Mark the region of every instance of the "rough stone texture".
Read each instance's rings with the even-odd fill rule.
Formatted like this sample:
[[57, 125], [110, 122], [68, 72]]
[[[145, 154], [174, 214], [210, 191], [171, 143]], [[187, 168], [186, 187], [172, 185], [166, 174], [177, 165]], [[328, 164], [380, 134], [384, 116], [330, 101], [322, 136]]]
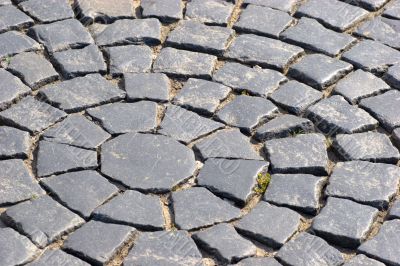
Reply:
[[[275, 205], [282, 206], [294, 209], [304, 213], [315, 214], [318, 212], [321, 207], [322, 190], [327, 180], [323, 177], [317, 177], [312, 175], [302, 174], [276, 174], [272, 176], [271, 181], [263, 198], [263, 200]], [[291, 189], [287, 190], [289, 186]]]
[[320, 90], [324, 89], [331, 85], [335, 83], [353, 69], [352, 65], [347, 63], [324, 55], [318, 54], [311, 54], [313, 55], [308, 55], [299, 62], [291, 66], [289, 70], [289, 75], [299, 80], [304, 82], [309, 85]]
[[1, 245], [0, 254], [0, 265], [21, 265], [26, 263], [30, 261], [34, 258], [35, 254], [38, 250], [34, 244], [26, 237], [19, 234], [11, 228], [0, 228], [0, 247]]
[[25, 158], [28, 156], [30, 143], [30, 137], [29, 133], [10, 127], [1, 126], [0, 129], [0, 159], [9, 158]]
[[320, 175], [325, 175], [328, 170], [328, 157], [326, 148], [325, 137], [321, 134], [312, 133], [310, 134], [298, 135], [294, 137], [290, 138], [276, 139], [270, 140], [265, 143], [265, 148], [271, 162], [272, 170], [275, 173], [300, 173]]
[[343, 134], [337, 135], [333, 145], [340, 155], [346, 160], [359, 160], [375, 162], [390, 163], [396, 164], [400, 158], [400, 154], [398, 150], [394, 147], [389, 138], [389, 137], [384, 134], [375, 132], [366, 132], [362, 133], [347, 135]]
[[[234, 262], [244, 258], [256, 255], [256, 247], [251, 241], [247, 240], [242, 237], [235, 231], [234, 227], [228, 224], [219, 224], [200, 232], [196, 233], [192, 236], [197, 244], [205, 250], [216, 256], [221, 262], [226, 263]], [[233, 241], [236, 245], [231, 245]]]
[[74, 8], [77, 8], [78, 12], [82, 17], [81, 19], [86, 23], [95, 21], [106, 22], [110, 22], [119, 19], [131, 18], [135, 18], [134, 4], [133, 1], [127, 0], [120, 0], [116, 3], [112, 1], [104, 0], [75, 0], [74, 4]]
[[279, 266], [281, 265], [278, 261], [273, 258], [269, 257], [259, 257], [255, 258], [249, 258], [241, 260], [239, 263], [238, 263], [234, 265], [241, 266]]
[[358, 249], [358, 252], [368, 255], [368, 256], [383, 262], [389, 265], [400, 265], [400, 253], [398, 252], [398, 248], [400, 241], [400, 220], [395, 220], [391, 221], [388, 221], [383, 224], [378, 233], [375, 237], [362, 244]]
[[130, 46], [112, 47], [108, 48], [107, 51], [109, 59], [109, 69], [111, 74], [116, 75], [120, 75], [124, 73], [141, 72], [149, 72], [151, 68], [152, 62], [152, 57], [153, 57], [151, 48], [144, 46], [128, 45]]
[[400, 219], [400, 200], [396, 200], [390, 210], [388, 218], [391, 219]]
[[393, 87], [397, 89], [400, 89], [400, 64], [397, 64], [389, 68], [385, 75], [383, 77], [386, 82]]
[[253, 189], [257, 186], [257, 178], [259, 174], [267, 173], [268, 167], [268, 163], [262, 161], [244, 160], [211, 159], [208, 159], [198, 175], [197, 180], [198, 185], [206, 187], [217, 195], [234, 201], [241, 204], [245, 204], [254, 193]]
[[233, 4], [228, 2], [217, 0], [194, 0], [187, 3], [185, 15], [187, 19], [189, 19], [211, 25], [216, 25], [227, 26], [228, 22], [234, 8]]
[[395, 195], [400, 181], [400, 167], [378, 163], [374, 163], [359, 161], [353, 161], [351, 162], [341, 162], [337, 163], [329, 180], [329, 184], [326, 189], [326, 195], [331, 196], [345, 198], [364, 204], [370, 205], [380, 209], [387, 209], [389, 202]]
[[11, 0], [0, 0], [0, 6], [2, 6], [12, 4]]
[[189, 189], [173, 192], [171, 198], [173, 209], [175, 216], [175, 224], [179, 229], [190, 230], [208, 226], [218, 223], [227, 222], [239, 217], [240, 213], [240, 209], [234, 207], [227, 202], [219, 198], [206, 189], [199, 187], [194, 187]]
[[174, 76], [182, 77], [190, 77], [207, 78], [211, 77], [212, 72], [217, 61], [217, 57], [216, 56], [200, 53], [174, 49], [174, 48], [167, 47], [162, 49], [153, 66], [153, 72], [160, 72]]
[[273, 248], [279, 248], [293, 236], [298, 230], [300, 223], [300, 215], [289, 209], [281, 207], [277, 207], [264, 202], [259, 202], [254, 208], [235, 225], [235, 228], [241, 233], [251, 238], [267, 245]]
[[37, 51], [41, 49], [41, 46], [34, 40], [22, 33], [14, 31], [11, 31], [0, 34], [0, 59], [20, 53], [25, 52], [33, 51]]
[[51, 243], [59, 239], [62, 235], [71, 231], [84, 223], [84, 220], [55, 201], [48, 196], [43, 196], [38, 199], [21, 203], [7, 209], [1, 216], [2, 220], [16, 228], [18, 231], [27, 236], [38, 246], [42, 248]]
[[275, 68], [281, 70], [287, 68], [289, 64], [293, 63], [298, 57], [305, 52], [302, 48], [295, 46], [276, 40], [251, 34], [246, 34], [236, 37], [228, 50], [225, 54], [226, 58], [234, 59], [247, 64], [257, 65], [268, 68]]
[[388, 5], [385, 9], [382, 15], [386, 17], [396, 19], [400, 19], [400, 5], [399, 1], [394, 1]]
[[125, 243], [136, 234], [136, 229], [132, 227], [124, 225], [119, 225], [103, 223], [96, 221], [90, 221], [74, 232], [69, 236], [63, 246], [65, 250], [76, 255], [77, 256], [90, 262], [97, 265], [105, 265], [115, 256]]
[[40, 258], [31, 263], [27, 264], [29, 266], [40, 266], [55, 265], [59, 265], [63, 263], [65, 263], [65, 265], [72, 266], [87, 266], [91, 265], [71, 255], [60, 250], [47, 250]]
[[153, 102], [142, 101], [135, 103], [114, 103], [97, 107], [92, 109], [87, 110], [87, 113], [97, 121], [99, 121], [103, 128], [111, 134], [121, 134], [131, 132], [141, 132], [152, 131], [157, 126], [157, 104]]
[[392, 137], [395, 143], [400, 149], [400, 128], [396, 128], [398, 129], [393, 130], [393, 134]]
[[148, 99], [158, 101], [169, 101], [169, 93], [171, 89], [171, 85], [169, 79], [165, 74], [159, 73], [125, 73], [124, 76], [124, 87], [126, 91], [128, 100]]
[[373, 129], [378, 125], [378, 121], [373, 118], [364, 110], [350, 104], [341, 96], [336, 95], [322, 100], [316, 104], [307, 109], [306, 116], [322, 131], [331, 135], [339, 133], [356, 133], [366, 131]]
[[256, 68], [251, 68], [247, 66], [240, 64], [232, 62], [227, 62], [214, 74], [213, 79], [214, 80], [228, 86], [240, 91], [244, 90], [248, 92], [253, 95], [267, 96], [277, 89], [279, 85], [287, 80], [285, 76], [278, 72], [273, 70]]
[[375, 260], [371, 259], [366, 256], [362, 254], [361, 254], [354, 257], [343, 265], [346, 266], [357, 266], [361, 265], [366, 266], [384, 266], [386, 265], [382, 263]]
[[375, 11], [379, 9], [385, 4], [389, 1], [387, 0], [355, 0], [357, 1], [347, 2], [354, 5], [359, 6], [370, 11]]
[[398, 20], [394, 20], [381, 17], [377, 17], [372, 20], [366, 22], [359, 27], [355, 32], [355, 34], [368, 38], [381, 42], [391, 47], [396, 48], [400, 48], [399, 42], [400, 40], [400, 23]]
[[243, 3], [244, 4], [252, 4], [256, 5], [269, 7], [280, 10], [285, 11], [291, 13], [297, 1], [298, 0], [244, 0]]
[[14, 6], [12, 5], [3, 5], [5, 6], [0, 6], [0, 33], [12, 30], [17, 30], [31, 26], [34, 22], [31, 18]]
[[176, 141], [166, 136], [135, 133], [129, 133], [118, 137], [102, 145], [101, 164], [101, 171], [105, 174], [131, 188], [145, 191], [162, 192], [168, 191], [180, 182], [190, 177], [193, 173], [195, 169], [195, 160], [193, 151]]
[[22, 83], [22, 81], [7, 71], [3, 69], [0, 69], [0, 110], [4, 109], [8, 106], [14, 101], [20, 97], [29, 93], [30, 91], [29, 87]]
[[74, 17], [74, 13], [72, 9], [67, 0], [29, 0], [21, 3], [19, 5], [20, 8], [29, 15], [38, 21], [44, 23], [48, 23], [66, 19], [72, 18]]
[[130, 225], [140, 229], [149, 230], [162, 230], [164, 227], [164, 223], [163, 212], [160, 200], [158, 197], [150, 195], [146, 195], [136, 191], [129, 190], [114, 198], [102, 206], [98, 207], [94, 212], [94, 216], [95, 218], [104, 222]]
[[181, 0], [167, 0], [169, 1], [161, 0], [142, 0], [141, 3], [142, 13], [143, 17], [155, 17], [166, 23], [175, 21], [183, 18], [183, 6]]

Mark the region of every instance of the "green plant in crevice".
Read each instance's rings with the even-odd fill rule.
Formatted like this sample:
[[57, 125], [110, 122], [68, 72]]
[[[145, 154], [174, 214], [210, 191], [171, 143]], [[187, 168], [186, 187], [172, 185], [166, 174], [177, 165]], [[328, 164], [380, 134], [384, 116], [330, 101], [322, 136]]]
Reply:
[[266, 190], [271, 180], [271, 175], [268, 173], [259, 173], [257, 176], [257, 187], [255, 188], [255, 192], [259, 194], [263, 194]]

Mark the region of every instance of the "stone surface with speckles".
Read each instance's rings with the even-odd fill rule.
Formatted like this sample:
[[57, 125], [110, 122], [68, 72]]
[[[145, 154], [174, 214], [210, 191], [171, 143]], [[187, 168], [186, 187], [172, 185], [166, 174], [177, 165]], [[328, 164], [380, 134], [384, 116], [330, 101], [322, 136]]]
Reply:
[[37, 51], [41, 49], [41, 46], [36, 41], [22, 33], [15, 31], [11, 31], [0, 34], [0, 59], [17, 54], [22, 52]]
[[185, 14], [186, 18], [188, 18], [192, 20], [201, 22], [206, 24], [226, 26], [232, 13], [234, 8], [233, 4], [228, 2], [217, 0], [193, 0], [188, 2], [186, 6], [186, 10]]
[[386, 265], [381, 262], [377, 261], [373, 259], [371, 259], [366, 256], [362, 254], [361, 254], [354, 257], [344, 264], [344, 266], [357, 266], [361, 265], [366, 266], [384, 266]]
[[166, 75], [161, 73], [124, 73], [124, 87], [126, 91], [128, 100], [132, 101], [140, 99], [146, 99], [158, 101], [168, 101], [170, 97], [169, 94], [171, 89], [171, 85], [170, 81]]
[[32, 26], [34, 22], [31, 18], [14, 6], [12, 5], [3, 5], [5, 6], [0, 6], [0, 33], [12, 30], [17, 30], [28, 27]]
[[45, 23], [49, 23], [61, 20], [72, 18], [74, 17], [74, 13], [72, 9], [67, 0], [28, 0], [30, 1], [25, 1], [19, 4], [19, 7], [26, 13], [40, 22]]
[[145, 46], [131, 45], [126, 46], [116, 47], [111, 47], [107, 48], [107, 54], [109, 58], [109, 65], [110, 73], [114, 75], [120, 75], [125, 73], [146, 72], [150, 71], [153, 59], [153, 53], [150, 47]]
[[87, 23], [89, 22], [98, 21], [105, 23], [113, 21], [117, 19], [136, 18], [135, 14], [133, 1], [127, 0], [119, 0], [117, 5], [115, 2], [103, 0], [75, 0], [73, 7], [74, 7], [81, 16], [83, 21]]
[[141, 3], [142, 13], [143, 17], [155, 17], [166, 23], [172, 22], [183, 18], [183, 3], [179, 0], [167, 0], [169, 1], [161, 0], [142, 0]]
[[55, 265], [59, 264], [61, 262], [67, 263], [68, 266], [87, 266], [91, 265], [71, 255], [60, 250], [47, 250], [42, 256], [31, 263], [27, 264], [29, 266], [40, 266]]
[[10, 228], [0, 228], [0, 243], [1, 247], [0, 252], [0, 265], [21, 265], [26, 263], [34, 259], [35, 255], [38, 250], [36, 246], [26, 237], [18, 233]]
[[29, 133], [15, 128], [2, 126], [0, 129], [0, 158], [4, 159], [5, 158], [26, 158], [28, 157], [30, 142], [30, 137]]
[[289, 12], [291, 13], [296, 4], [298, 0], [244, 0], [243, 3], [244, 4], [251, 4], [268, 7], [284, 11]]
[[381, 42], [391, 47], [396, 48], [400, 48], [400, 23], [398, 20], [394, 20], [382, 17], [377, 17], [372, 20], [366, 22], [356, 29], [355, 34]]
[[14, 101], [20, 97], [25, 95], [29, 93], [30, 91], [29, 87], [28, 87], [18, 78], [7, 71], [3, 69], [0, 69], [0, 110], [4, 109], [8, 106]]
[[392, 206], [389, 213], [389, 217], [387, 218], [392, 219], [400, 219], [400, 200], [396, 200]]

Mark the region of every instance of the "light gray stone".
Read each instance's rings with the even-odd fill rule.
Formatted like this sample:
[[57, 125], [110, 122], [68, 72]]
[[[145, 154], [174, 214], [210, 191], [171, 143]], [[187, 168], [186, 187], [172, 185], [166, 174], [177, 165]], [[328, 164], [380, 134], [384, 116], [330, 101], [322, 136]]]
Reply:
[[115, 75], [119, 75], [124, 73], [141, 72], [148, 72], [150, 71], [153, 59], [152, 58], [153, 56], [151, 48], [146, 46], [128, 45], [130, 46], [111, 47], [107, 49], [109, 60], [109, 70], [111, 74]]
[[0, 228], [0, 265], [21, 265], [33, 260], [35, 255], [38, 250], [34, 244], [26, 237], [19, 234], [11, 228]]
[[8, 57], [19, 53], [33, 51], [37, 51], [41, 49], [41, 47], [39, 43], [22, 33], [14, 31], [11, 31], [0, 34], [0, 59]]
[[388, 84], [397, 89], [400, 89], [400, 64], [396, 64], [392, 66], [388, 68], [388, 70], [383, 77], [383, 78]]
[[104, 23], [108, 23], [117, 19], [136, 18], [134, 4], [131, 0], [118, 0], [118, 3], [112, 1], [102, 0], [75, 0], [73, 7], [77, 9], [77, 11], [82, 17], [81, 19], [86, 23], [95, 21], [99, 21]]
[[396, 48], [400, 48], [399, 41], [400, 43], [400, 22], [397, 20], [390, 19], [382, 17], [377, 17], [373, 19], [368, 21], [367, 21], [359, 27], [354, 33], [360, 36], [378, 41], [383, 43], [391, 47]]
[[0, 110], [2, 110], [6, 108], [17, 99], [27, 94], [31, 91], [21, 80], [7, 71], [3, 69], [0, 69]]
[[211, 25], [217, 25], [226, 26], [232, 13], [234, 8], [233, 4], [228, 2], [217, 0], [194, 0], [187, 3], [186, 8], [185, 16], [189, 19]]
[[91, 265], [71, 255], [60, 250], [47, 250], [42, 256], [33, 262], [26, 265], [31, 266], [40, 266], [55, 265], [59, 265], [63, 263], [65, 263], [65, 265], [72, 266], [87, 266]]
[[349, 2], [347, 2], [354, 5], [359, 6], [370, 11], [375, 11], [379, 9], [385, 5], [388, 1], [389, 0], [358, 0]]
[[387, 6], [386, 6], [382, 15], [383, 16], [390, 18], [396, 19], [400, 19], [400, 5], [399, 1], [393, 1]]
[[400, 219], [400, 200], [397, 199], [392, 206], [390, 210], [388, 218], [391, 219]]
[[382, 263], [375, 260], [371, 259], [366, 256], [362, 254], [361, 254], [354, 257], [343, 265], [346, 266], [357, 266], [361, 265], [366, 266], [384, 266], [386, 265]]
[[67, 0], [29, 0], [23, 2], [19, 4], [19, 7], [30, 16], [42, 23], [48, 23], [66, 19], [74, 18], [74, 13], [70, 5]]
[[19, 30], [33, 25], [34, 21], [28, 16], [13, 5], [3, 5], [5, 6], [0, 6], [0, 33], [12, 30]]
[[141, 3], [142, 13], [143, 17], [155, 17], [166, 23], [172, 22], [183, 18], [183, 3], [179, 0], [167, 0], [169, 1], [161, 0], [142, 0]]
[[168, 101], [170, 97], [169, 98], [169, 93], [171, 89], [171, 85], [169, 79], [165, 74], [159, 73], [125, 73], [124, 76], [124, 87], [126, 91], [128, 100], [146, 99], [158, 101]]
[[243, 3], [244, 4], [251, 4], [268, 7], [284, 11], [291, 13], [293, 10], [297, 2], [297, 0], [244, 0]]
[[28, 156], [30, 144], [30, 137], [29, 133], [20, 130], [15, 128], [2, 126], [0, 129], [0, 159], [11, 158], [27, 158]]

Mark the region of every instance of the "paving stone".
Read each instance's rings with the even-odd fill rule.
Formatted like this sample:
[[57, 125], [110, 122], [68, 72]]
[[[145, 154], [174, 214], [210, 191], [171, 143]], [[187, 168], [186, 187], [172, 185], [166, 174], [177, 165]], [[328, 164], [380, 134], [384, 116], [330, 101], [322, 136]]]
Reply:
[[34, 244], [26, 237], [19, 234], [11, 228], [0, 228], [0, 247], [1, 245], [0, 254], [0, 265], [21, 265], [26, 263], [32, 260], [38, 250]]
[[161, 0], [142, 0], [141, 3], [142, 13], [143, 17], [155, 17], [166, 23], [172, 22], [183, 18], [183, 5], [181, 0], [167, 0], [169, 1]]
[[257, 65], [268, 68], [270, 67], [282, 70], [286, 68], [305, 52], [302, 48], [285, 43], [278, 40], [272, 39], [251, 34], [245, 34], [239, 36], [233, 41], [225, 55], [226, 58], [238, 60], [243, 63]]
[[329, 196], [351, 199], [362, 204], [366, 204], [381, 209], [387, 209], [389, 202], [396, 194], [396, 189], [400, 182], [400, 168], [396, 166], [378, 163], [374, 163], [359, 161], [353, 161], [351, 162], [341, 162], [337, 163], [329, 180], [329, 184], [326, 189], [325, 193]]
[[196, 111], [205, 113], [210, 114], [215, 112], [222, 101], [226, 99], [231, 91], [229, 87], [218, 83], [200, 79], [196, 79], [190, 78], [184, 85], [173, 100], [174, 103]]
[[115, 75], [119, 75], [124, 73], [141, 72], [149, 72], [151, 68], [153, 55], [150, 47], [144, 46], [128, 45], [130, 46], [112, 47], [108, 48], [107, 51], [109, 59], [109, 70], [111, 74]]
[[194, 148], [199, 151], [201, 155], [204, 159], [213, 158], [241, 159], [256, 160], [262, 160], [262, 158], [253, 148], [250, 143], [250, 140], [242, 134], [240, 133], [239, 129], [224, 129], [226, 130], [221, 130], [201, 140], [194, 145]]
[[264, 99], [260, 97], [256, 97], [243, 95], [239, 95], [216, 113], [217, 118], [229, 125], [241, 128], [247, 132], [249, 132], [255, 128], [259, 124], [276, 115], [279, 111], [277, 107], [273, 103], [268, 100]]
[[282, 32], [292, 24], [294, 20], [290, 15], [283, 11], [272, 9], [272, 8], [253, 5], [248, 5], [242, 12], [238, 21], [234, 24], [234, 29], [240, 32], [252, 33], [265, 36], [274, 38], [278, 38]]
[[400, 2], [398, 1], [394, 1], [392, 2], [386, 6], [382, 15], [383, 16], [394, 19], [400, 19]]
[[95, 21], [99, 21], [104, 23], [108, 23], [118, 19], [135, 18], [135, 12], [134, 3], [129, 0], [119, 0], [118, 3], [112, 1], [102, 0], [76, 0], [73, 7], [77, 9], [77, 11], [82, 17], [81, 19], [86, 23]]
[[297, 3], [297, 0], [244, 0], [243, 3], [244, 4], [252, 4], [256, 5], [269, 7], [280, 10], [285, 11], [291, 13]]
[[276, 174], [272, 176], [271, 181], [263, 198], [263, 200], [276, 205], [291, 208], [309, 214], [316, 214], [321, 207], [320, 203], [322, 195], [322, 190], [326, 182], [326, 178], [305, 174]]
[[358, 103], [361, 99], [376, 95], [385, 91], [390, 90], [390, 86], [381, 79], [370, 73], [359, 69], [352, 73], [351, 73], [343, 79], [338, 82], [334, 89], [334, 92], [341, 95], [352, 104]]
[[369, 13], [365, 10], [359, 7], [351, 5], [347, 3], [336, 0], [312, 0], [307, 2], [300, 6], [296, 13], [297, 16], [305, 16], [317, 19], [320, 22], [326, 26], [342, 32], [348, 29], [362, 20], [367, 17]]
[[114, 103], [97, 107], [92, 109], [86, 110], [88, 114], [101, 123], [102, 127], [111, 134], [119, 134], [131, 132], [142, 132], [154, 130], [157, 125], [157, 104], [153, 102], [143, 101], [135, 103]]
[[212, 227], [203, 231], [196, 233], [192, 236], [197, 244], [205, 250], [216, 256], [222, 263], [226, 263], [235, 262], [244, 258], [256, 255], [256, 246], [251, 242], [245, 239], [238, 234], [232, 225], [227, 224], [219, 224]]
[[323, 97], [323, 93], [314, 89], [309, 86], [294, 80], [290, 80], [290, 81], [282, 85], [275, 91], [270, 95], [271, 100], [278, 105], [279, 105], [290, 112], [298, 115], [302, 113], [310, 106], [315, 103]]
[[[291, 27], [286, 30], [281, 34], [282, 40], [289, 43], [300, 46], [304, 48], [332, 56], [336, 56], [338, 54], [343, 51], [356, 41], [356, 39], [347, 34], [342, 33], [338, 33], [332, 30], [326, 28], [322, 25], [316, 20], [306, 17], [302, 17], [295, 26]], [[328, 41], [320, 41], [322, 40], [330, 40]]]
[[103, 177], [95, 171], [80, 171], [78, 172], [68, 173], [56, 176], [52, 176], [41, 180], [41, 184], [64, 205], [78, 214], [83, 217], [89, 218], [94, 209], [103, 203], [114, 195], [118, 193], [118, 188], [110, 183]]
[[400, 219], [400, 200], [396, 200], [392, 206], [390, 210], [388, 218], [391, 219]]
[[367, 236], [372, 229], [372, 226], [378, 214], [378, 210], [372, 207], [359, 204], [346, 199], [340, 199], [332, 197], [329, 197], [325, 206], [322, 210], [320, 214], [313, 219], [312, 230], [316, 232], [316, 234], [331, 242], [343, 247], [354, 248], [358, 246], [366, 240]]
[[214, 193], [222, 197], [230, 199], [240, 204], [244, 205], [254, 193], [253, 189], [256, 187], [258, 175], [267, 172], [269, 164], [263, 161], [245, 160], [212, 159], [208, 159], [198, 175], [197, 180], [198, 185], [203, 186], [207, 188]]
[[53, 127], [46, 130], [43, 134], [44, 139], [48, 141], [80, 147], [87, 149], [95, 149], [104, 142], [112, 136], [106, 132], [101, 128], [94, 123], [89, 120], [82, 115], [78, 114], [74, 114], [69, 116], [61, 122]]
[[320, 238], [309, 233], [303, 232], [289, 242], [280, 249], [277, 254], [277, 258], [283, 263], [288, 265], [305, 266], [316, 266], [325, 265], [329, 266], [340, 265], [344, 263], [344, 259], [342, 254], [336, 249], [328, 244], [327, 242]]
[[[166, 41], [166, 45], [182, 49], [186, 49], [201, 52], [222, 55], [228, 46], [228, 42], [231, 36], [234, 32], [233, 30], [228, 28], [216, 26], [207, 26], [199, 22], [187, 20], [182, 20], [178, 25], [169, 35]], [[204, 38], [204, 36], [214, 36], [211, 38]]]
[[54, 124], [58, 121], [65, 117], [67, 114], [62, 111], [51, 106], [46, 103], [41, 102], [30, 96], [23, 99], [8, 109], [4, 111], [0, 112], [0, 119], [7, 124], [11, 124], [17, 127], [30, 132], [38, 132]]
[[396, 65], [390, 67], [383, 77], [384, 80], [391, 86], [397, 89], [400, 89], [400, 64], [396, 64]]
[[142, 193], [132, 190], [128, 190], [122, 194], [112, 199], [105, 204], [97, 208], [94, 212], [94, 217], [99, 220], [105, 222], [123, 224], [146, 230], [162, 230], [164, 227], [164, 222], [162, 206], [159, 198], [155, 196], [142, 194]]
[[27, 264], [29, 266], [40, 266], [55, 265], [59, 265], [63, 263], [65, 263], [65, 265], [72, 266], [87, 266], [91, 265], [71, 255], [60, 250], [47, 250], [40, 258], [31, 263]]
[[157, 135], [134, 133], [128, 133], [109, 141], [102, 146], [101, 165], [101, 171], [108, 176], [122, 183], [131, 188], [151, 192], [165, 192], [169, 190], [180, 182], [192, 176], [195, 169], [195, 160], [193, 151], [177, 141], [165, 136]]
[[23, 161], [18, 159], [12, 159], [10, 160], [6, 160], [0, 161], [1, 178], [0, 181], [0, 205], [13, 204], [36, 197], [45, 193], [40, 187], [29, 172]]
[[169, 105], [160, 126], [158, 133], [170, 136], [175, 139], [184, 143], [189, 143], [218, 129], [224, 127], [224, 124], [202, 117], [195, 113], [174, 105]]
[[0, 6], [8, 5], [12, 4], [11, 0], [0, 0]]
[[45, 141], [39, 141], [39, 148], [37, 156], [37, 172], [38, 176], [42, 177], [74, 170], [97, 168], [97, 155], [96, 151], [88, 150], [75, 147], [63, 144], [56, 143]]
[[67, 112], [75, 112], [88, 108], [124, 98], [125, 92], [121, 90], [115, 85], [104, 78], [99, 74], [90, 74], [83, 77], [79, 77], [52, 85], [47, 86], [40, 91], [41, 96], [45, 97], [49, 102], [55, 105], [59, 108]]
[[356, 133], [366, 131], [373, 129], [378, 125], [378, 121], [376, 120], [365, 111], [355, 106], [350, 105], [342, 96], [336, 95], [322, 100], [316, 104], [307, 109], [306, 116], [322, 131], [327, 134], [346, 133]]
[[29, 29], [28, 35], [33, 37], [36, 40], [45, 46], [50, 53], [65, 50], [72, 48], [80, 48], [94, 43], [93, 39], [89, 33], [85, 28], [78, 20], [74, 19], [69, 19], [61, 21], [55, 22], [48, 24], [43, 24], [34, 26]]
[[368, 256], [383, 262], [389, 265], [400, 265], [400, 253], [398, 252], [398, 248], [400, 241], [400, 220], [395, 220], [391, 221], [388, 221], [383, 224], [378, 233], [375, 237], [362, 244], [358, 249], [358, 252], [368, 255]]
[[19, 32], [14, 31], [11, 31], [0, 34], [0, 58], [6, 58], [13, 55], [24, 52], [33, 51], [37, 51], [41, 49], [41, 46], [36, 41], [25, 35]]
[[395, 145], [396, 143], [399, 148], [400, 146], [400, 128], [398, 128], [394, 130], [393, 133], [392, 137], [395, 143]]
[[371, 259], [366, 256], [362, 254], [361, 254], [354, 257], [343, 265], [346, 266], [356, 266], [360, 265], [369, 266], [384, 266], [386, 265], [382, 263], [375, 260]]
[[367, 132], [363, 133], [360, 133], [348, 135], [342, 134], [336, 136], [334, 143], [334, 147], [342, 157], [346, 160], [361, 160], [366, 161], [387, 163], [391, 163], [395, 164], [400, 158], [400, 154], [398, 150], [394, 147], [389, 138], [389, 137], [384, 134], [375, 132]]
[[8, 70], [18, 76], [28, 85], [33, 89], [37, 89], [39, 87], [58, 79], [59, 76], [50, 62], [45, 59], [44, 56], [39, 55], [33, 52], [23, 53], [16, 55], [10, 59], [10, 63], [7, 67]]
[[211, 25], [217, 25], [226, 26], [232, 13], [234, 8], [233, 4], [228, 2], [217, 0], [194, 0], [187, 3], [186, 7], [186, 11], [185, 13], [186, 19], [190, 19], [196, 21]]
[[188, 77], [207, 78], [211, 77], [212, 72], [217, 61], [217, 57], [216, 56], [200, 53], [174, 49], [174, 48], [167, 47], [162, 49], [153, 66], [153, 72], [161, 72], [169, 75], [181, 77]]
[[281, 266], [281, 265], [278, 261], [273, 258], [269, 257], [255, 257], [251, 258], [247, 258], [240, 261], [240, 262], [236, 264], [234, 265], [241, 266]]
[[377, 17], [372, 20], [366, 22], [356, 29], [355, 34], [381, 42], [391, 47], [396, 48], [400, 48], [399, 41], [400, 43], [400, 23], [398, 20], [394, 20], [382, 17]]
[[158, 101], [169, 101], [169, 93], [171, 89], [171, 85], [169, 79], [165, 74], [159, 73], [124, 73], [124, 87], [126, 91], [128, 100], [146, 99]]
[[381, 8], [385, 4], [389, 1], [387, 0], [358, 0], [354, 1], [346, 2], [348, 3], [357, 6], [359, 6], [370, 11], [375, 11]]
[[354, 46], [348, 51], [342, 55], [342, 59], [349, 62], [355, 66], [356, 68], [360, 68], [367, 71], [375, 73], [381, 73], [386, 71], [388, 67], [395, 64], [400, 62], [400, 52], [379, 42], [374, 41], [370, 40], [363, 40]]
[[119, 252], [124, 244], [131, 239], [132, 239], [137, 232], [135, 228], [128, 226], [103, 223], [96, 221], [90, 221], [71, 234], [65, 242], [63, 246], [65, 250], [83, 259], [96, 265], [105, 265]]
[[71, 7], [68, 2], [69, 1], [63, 0], [29, 0], [23, 2], [18, 5], [23, 11], [36, 20], [42, 23], [48, 23], [66, 19], [74, 18], [74, 13]]
[[30, 137], [29, 133], [10, 127], [0, 126], [0, 158], [4, 159], [5, 158], [27, 158], [29, 152], [30, 142]]
[[318, 54], [312, 54], [308, 55], [299, 62], [291, 66], [289, 70], [289, 75], [317, 89], [322, 90], [335, 83], [343, 77], [353, 69], [352, 65], [347, 63], [324, 55]]
[[301, 216], [292, 210], [286, 208], [273, 206], [265, 202], [259, 202], [254, 208], [235, 225], [237, 231], [257, 241], [265, 244], [273, 248], [279, 248], [293, 236], [297, 231], [300, 225], [300, 220]]
[[84, 220], [55, 201], [48, 196], [43, 196], [38, 199], [21, 203], [8, 208], [2, 215], [2, 220], [11, 225], [17, 228], [18, 231], [27, 236], [38, 246], [42, 248], [59, 239], [64, 234], [70, 232], [84, 223]]
[[5, 6], [0, 6], [0, 33], [5, 32], [11, 30], [17, 30], [31, 26], [34, 22], [31, 18], [14, 6], [12, 5], [3, 5]]
[[301, 134], [291, 138], [276, 139], [270, 140], [265, 143], [265, 148], [271, 162], [272, 170], [275, 173], [299, 173], [321, 175], [326, 175], [328, 170], [328, 158], [326, 148], [325, 137], [321, 134], [312, 133], [308, 134]]
[[128, 45], [135, 44], [139, 44], [156, 45], [160, 44], [161, 40], [161, 23], [156, 19], [153, 18], [149, 19], [140, 19], [130, 20], [126, 19], [122, 20], [118, 20], [111, 24], [107, 25], [99, 24], [95, 24], [92, 28], [93, 34], [97, 45], [102, 46]]
[[245, 90], [253, 95], [267, 96], [277, 89], [279, 85], [287, 80], [285, 76], [278, 72], [273, 70], [256, 68], [251, 68], [247, 66], [240, 64], [232, 62], [227, 62], [214, 74], [213, 79], [214, 80], [228, 86], [240, 91]]
[[125, 266], [144, 265], [154, 265], [177, 266], [193, 266], [202, 265], [202, 256], [196, 245], [186, 231], [171, 231], [169, 232], [161, 231], [159, 232], [141, 233], [135, 243], [135, 245], [129, 253], [124, 263]]

